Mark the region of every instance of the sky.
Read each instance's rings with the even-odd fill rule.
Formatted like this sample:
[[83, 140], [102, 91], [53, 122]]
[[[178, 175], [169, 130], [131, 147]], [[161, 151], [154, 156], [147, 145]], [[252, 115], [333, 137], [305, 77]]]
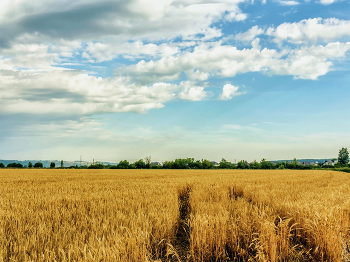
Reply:
[[130, 0], [126, 1], [92, 0], [0, 0], [0, 159], [57, 159], [90, 161], [94, 160], [117, 162], [125, 159], [132, 162], [151, 155], [152, 161], [162, 161], [189, 157], [219, 161], [223, 158], [229, 161], [269, 159], [336, 158], [340, 148], [350, 146], [350, 0], [274, 0]]

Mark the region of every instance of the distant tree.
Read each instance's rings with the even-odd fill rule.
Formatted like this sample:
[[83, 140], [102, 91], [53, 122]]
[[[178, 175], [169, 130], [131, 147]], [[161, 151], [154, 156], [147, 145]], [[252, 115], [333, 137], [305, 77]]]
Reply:
[[172, 168], [174, 161], [165, 161], [163, 164], [163, 168], [166, 169], [172, 169]]
[[142, 169], [146, 167], [146, 163], [142, 160], [144, 159], [139, 159], [141, 160], [136, 161], [134, 164], [137, 169]]
[[32, 168], [33, 166], [32, 162], [29, 162], [28, 164], [28, 168]]
[[172, 168], [175, 169], [188, 169], [189, 167], [189, 161], [192, 161], [190, 160], [188, 161], [187, 159], [175, 159], [175, 160], [172, 165]]
[[[87, 168], [89, 169], [103, 169], [107, 167], [102, 163], [97, 161], [96, 163], [92, 164]], [[112, 167], [111, 165], [110, 169]]]
[[240, 169], [248, 169], [249, 167], [248, 163], [246, 162], [248, 161], [242, 160], [237, 163], [237, 168]]
[[261, 164], [259, 163], [255, 160], [251, 163], [250, 164], [250, 168], [253, 169], [260, 169], [261, 168]]
[[135, 164], [130, 164], [129, 167], [129, 169], [136, 169], [136, 168]]
[[225, 169], [229, 169], [234, 167], [233, 166], [232, 163], [223, 158], [222, 159], [219, 164], [219, 168]]
[[129, 169], [130, 164], [129, 163], [127, 160], [122, 160], [124, 161], [121, 161], [118, 163], [117, 168], [122, 169]]
[[145, 168], [150, 168], [151, 166], [151, 156], [147, 156], [149, 157], [145, 157], [145, 165], [146, 163]]
[[267, 159], [262, 159], [260, 163], [262, 169], [273, 169], [274, 167], [274, 166], [271, 162], [267, 161], [265, 160]]
[[50, 168], [55, 168], [55, 163], [53, 162], [50, 163]]
[[197, 160], [190, 163], [190, 168], [193, 169], [198, 169], [202, 168], [202, 164], [201, 161]]
[[286, 165], [286, 163], [282, 162], [277, 162], [276, 164], [276, 168], [279, 169], [285, 169]]
[[43, 164], [40, 162], [38, 162], [34, 164], [34, 168], [43, 168]]
[[5, 165], [2, 163], [0, 163], [0, 168], [5, 168]]
[[64, 162], [65, 161], [61, 160], [60, 165], [61, 168], [65, 167], [64, 166]]
[[291, 169], [300, 169], [301, 167], [298, 162], [296, 158], [294, 158], [292, 163], [286, 163], [285, 166], [286, 168]]
[[349, 153], [347, 149], [348, 148], [343, 148], [339, 150], [338, 158], [338, 162], [341, 164], [345, 165], [349, 163]]
[[209, 169], [214, 168], [214, 164], [210, 161], [206, 159], [205, 159], [201, 161], [201, 168], [204, 169]]
[[9, 168], [23, 168], [23, 165], [20, 163], [10, 163], [6, 166]]

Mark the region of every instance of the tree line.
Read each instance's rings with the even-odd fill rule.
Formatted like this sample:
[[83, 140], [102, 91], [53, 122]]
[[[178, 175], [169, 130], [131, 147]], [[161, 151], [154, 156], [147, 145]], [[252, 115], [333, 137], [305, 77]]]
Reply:
[[[336, 168], [350, 168], [349, 161], [349, 153], [346, 147], [339, 150], [337, 163], [333, 165], [328, 165], [323, 163], [319, 163], [314, 165], [304, 165], [297, 162], [296, 158], [291, 162], [283, 161], [277, 162], [273, 162], [262, 159], [259, 163], [255, 160], [249, 164], [246, 160], [242, 160], [237, 163], [233, 163], [222, 158], [222, 160], [218, 163], [204, 159], [200, 160], [196, 160], [193, 158], [181, 158], [170, 161], [166, 161], [162, 163], [156, 162], [151, 162], [151, 157], [147, 157], [131, 163], [129, 161], [125, 160], [120, 161], [117, 165], [106, 165], [100, 162], [97, 162], [90, 165], [80, 166], [77, 165], [68, 167], [71, 168], [104, 169], [301, 169]], [[5, 167], [10, 168], [23, 168], [27, 167], [19, 163], [10, 163]], [[43, 164], [39, 161], [33, 165], [30, 161], [27, 168], [43, 168]], [[51, 161], [50, 168], [56, 168], [55, 163]], [[64, 168], [64, 161], [62, 160], [59, 168]], [[0, 162], [0, 168], [5, 168], [4, 164]]]

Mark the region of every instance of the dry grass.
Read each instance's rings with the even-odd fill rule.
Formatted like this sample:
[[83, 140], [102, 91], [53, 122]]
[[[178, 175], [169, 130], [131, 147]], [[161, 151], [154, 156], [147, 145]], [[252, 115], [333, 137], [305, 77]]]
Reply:
[[199, 261], [348, 261], [350, 193], [350, 174], [330, 171], [252, 170], [89, 170], [6, 170], [0, 170], [0, 261]]

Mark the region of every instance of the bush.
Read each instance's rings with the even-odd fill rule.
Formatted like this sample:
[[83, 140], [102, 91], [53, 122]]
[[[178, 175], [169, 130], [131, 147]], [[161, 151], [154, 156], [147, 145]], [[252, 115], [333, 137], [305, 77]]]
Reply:
[[6, 166], [9, 168], [23, 168], [23, 165], [19, 163], [10, 163]]
[[43, 168], [43, 164], [40, 162], [38, 162], [34, 164], [34, 168]]
[[249, 165], [247, 161], [243, 160], [239, 161], [237, 164], [237, 168], [240, 169], [249, 169]]
[[55, 163], [53, 162], [50, 163], [50, 168], [55, 168]]
[[146, 167], [146, 163], [142, 160], [144, 159], [139, 159], [141, 160], [136, 161], [134, 164], [137, 169], [142, 169]]
[[261, 169], [261, 164], [259, 163], [255, 160], [251, 163], [250, 164], [250, 168], [253, 169]]
[[219, 164], [219, 168], [224, 169], [230, 169], [234, 168], [234, 165], [230, 162], [223, 158], [222, 159]]
[[97, 163], [93, 165], [91, 165], [87, 168], [89, 169], [103, 169], [106, 167], [101, 163]]
[[201, 168], [204, 169], [210, 169], [215, 167], [213, 163], [208, 160], [204, 159], [205, 160], [202, 160], [201, 164]]
[[118, 169], [129, 169], [130, 164], [129, 163], [127, 160], [122, 160], [124, 161], [120, 161], [117, 166]]

